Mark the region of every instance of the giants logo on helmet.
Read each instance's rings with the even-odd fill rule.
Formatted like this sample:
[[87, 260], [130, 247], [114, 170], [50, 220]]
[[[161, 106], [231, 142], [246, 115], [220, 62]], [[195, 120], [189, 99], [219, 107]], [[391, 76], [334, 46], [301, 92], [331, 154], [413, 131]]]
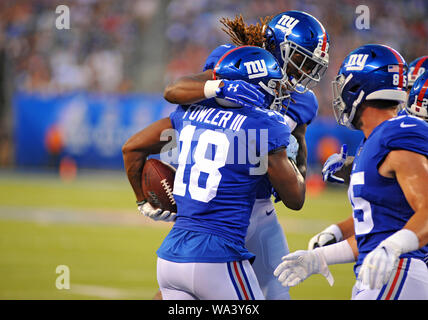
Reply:
[[266, 63], [262, 58], [261, 60], [260, 60], [245, 62], [244, 65], [246, 67], [249, 79], [257, 78], [266, 76], [268, 73]]
[[353, 70], [357, 70], [357, 71], [365, 69], [364, 68], [369, 55], [367, 54], [353, 54], [351, 55], [350, 56], [348, 62], [345, 67], [347, 71]]
[[276, 25], [275, 28], [277, 28], [284, 32], [286, 35], [286, 36], [290, 34], [295, 26], [299, 23], [299, 20], [295, 18], [285, 15], [283, 15], [279, 20]]

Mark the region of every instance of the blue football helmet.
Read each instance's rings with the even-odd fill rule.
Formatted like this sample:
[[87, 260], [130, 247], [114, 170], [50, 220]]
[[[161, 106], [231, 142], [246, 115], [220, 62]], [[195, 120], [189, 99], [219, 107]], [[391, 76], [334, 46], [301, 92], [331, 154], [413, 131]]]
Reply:
[[367, 100], [385, 100], [396, 101], [399, 105], [407, 100], [406, 90], [407, 78], [406, 73], [407, 69], [407, 65], [404, 59], [396, 50], [384, 45], [372, 44], [368, 44], [360, 47], [351, 52], [344, 60], [336, 78], [332, 83], [333, 93], [333, 108], [336, 119], [339, 124], [346, 126], [351, 129], [355, 129], [352, 123], [356, 112], [363, 102]]
[[329, 51], [329, 36], [321, 23], [314, 17], [304, 12], [298, 11], [288, 11], [277, 15], [269, 22], [265, 29], [266, 49], [273, 53], [280, 63], [286, 77], [286, 81], [290, 88], [300, 93], [302, 93], [316, 86], [324, 75], [328, 66], [329, 60], [328, 49]]
[[417, 79], [411, 89], [409, 95], [407, 103], [405, 108], [407, 113], [411, 115], [416, 116], [428, 122], [428, 70], [421, 74]]
[[409, 89], [413, 86], [417, 78], [421, 75], [426, 71], [428, 70], [428, 56], [423, 56], [416, 59], [409, 64], [408, 78], [408, 82], [407, 84]]
[[213, 70], [213, 75], [214, 79], [243, 80], [256, 86], [261, 92], [265, 93], [267, 104], [267, 108], [275, 110], [279, 110], [282, 106], [282, 101], [290, 96], [287, 93], [282, 70], [278, 62], [272, 54], [266, 50], [255, 46], [240, 46], [227, 51], [218, 61]]

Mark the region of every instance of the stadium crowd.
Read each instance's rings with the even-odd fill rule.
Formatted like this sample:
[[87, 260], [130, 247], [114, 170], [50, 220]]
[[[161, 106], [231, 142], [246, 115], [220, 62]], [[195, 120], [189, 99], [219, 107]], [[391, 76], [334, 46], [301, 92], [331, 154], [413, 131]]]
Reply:
[[[428, 44], [419, 40], [427, 37], [428, 31], [427, 8], [422, 0], [396, 1], [370, 1], [367, 5], [370, 10], [370, 29], [358, 30], [355, 25], [356, 8], [361, 2], [355, 0], [333, 1], [296, 0], [276, 1], [255, 0], [249, 1], [227, 0], [212, 1], [206, 0], [125, 0], [120, 2], [111, 0], [87, 0], [63, 1], [70, 9], [70, 30], [59, 30], [55, 28], [57, 2], [49, 0], [30, 1], [26, 0], [18, 1], [6, 0], [0, 2], [0, 44], [12, 63], [15, 89], [27, 91], [48, 92], [66, 92], [72, 90], [85, 90], [103, 92], [122, 92], [153, 91], [141, 79], [145, 76], [164, 84], [185, 74], [199, 72], [205, 58], [217, 45], [228, 41], [227, 35], [221, 31], [220, 18], [242, 14], [247, 23], [256, 23], [258, 18], [291, 9], [302, 10], [314, 15], [324, 24], [330, 36], [330, 66], [323, 82], [315, 89], [320, 105], [319, 115], [331, 115], [331, 81], [334, 77], [344, 56], [351, 50], [363, 44], [382, 41], [402, 52], [408, 62], [428, 52]], [[151, 72], [141, 75], [143, 68], [139, 68], [145, 57], [142, 52], [153, 49], [153, 42], [149, 44], [141, 43], [147, 36], [168, 49], [164, 59], [154, 61], [163, 72]], [[159, 17], [161, 28], [150, 27]]]

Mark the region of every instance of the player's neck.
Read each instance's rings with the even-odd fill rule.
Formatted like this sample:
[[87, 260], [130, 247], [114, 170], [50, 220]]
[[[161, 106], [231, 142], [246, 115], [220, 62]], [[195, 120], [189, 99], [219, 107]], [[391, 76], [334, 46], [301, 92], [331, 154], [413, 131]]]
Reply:
[[361, 130], [363, 131], [365, 138], [368, 138], [374, 129], [379, 125], [385, 121], [391, 119], [397, 115], [397, 111], [394, 109], [379, 109], [371, 107], [367, 107], [363, 112], [361, 116]]

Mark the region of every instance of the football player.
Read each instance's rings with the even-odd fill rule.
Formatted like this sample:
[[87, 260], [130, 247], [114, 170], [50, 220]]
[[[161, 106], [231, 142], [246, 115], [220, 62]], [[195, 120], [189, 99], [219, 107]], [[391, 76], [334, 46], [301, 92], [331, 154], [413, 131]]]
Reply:
[[[323, 167], [323, 180], [334, 183], [349, 183], [349, 179], [354, 157], [351, 156], [347, 157], [347, 146], [343, 145], [339, 154], [334, 154], [329, 157]], [[332, 224], [322, 231], [311, 238], [308, 244], [308, 251], [317, 247], [334, 243], [350, 237], [354, 234], [353, 218], [352, 216], [336, 224]], [[423, 56], [414, 60], [409, 64], [409, 68], [407, 74], [407, 92], [409, 94], [417, 78], [428, 71], [428, 56]], [[408, 97], [408, 103], [398, 112], [398, 116], [409, 114], [419, 117], [424, 120], [428, 121], [425, 115], [426, 108], [415, 106], [412, 109], [413, 103], [409, 103], [411, 99]], [[418, 90], [414, 90], [413, 92], [418, 92]]]
[[[329, 37], [321, 23], [309, 14], [299, 11], [288, 11], [277, 15], [271, 19], [264, 19], [261, 24], [245, 26], [242, 17], [237, 17], [233, 20], [223, 19], [222, 23], [226, 26], [226, 30], [236, 45], [246, 45], [250, 44], [265, 47], [275, 56], [284, 70], [287, 87], [290, 91], [291, 99], [278, 110], [283, 114], [293, 133], [292, 138], [296, 137], [298, 143], [290, 144], [287, 150], [288, 156], [293, 158], [303, 176], [306, 177], [306, 166], [307, 152], [305, 138], [306, 129], [317, 114], [318, 104], [316, 97], [311, 90], [321, 79], [328, 65]], [[274, 207], [271, 199], [272, 189], [268, 180], [264, 179], [259, 187], [246, 238], [246, 248], [257, 255], [253, 267], [266, 299], [290, 299], [289, 290], [281, 286], [273, 275], [273, 271], [280, 261], [281, 257], [289, 252], [287, 242], [282, 228], [278, 221]], [[223, 53], [235, 49], [235, 45], [225, 44], [215, 49], [206, 60], [203, 73], [182, 78], [165, 88], [165, 98], [172, 103], [187, 104], [204, 99], [217, 89], [219, 82], [213, 79], [215, 67]], [[152, 209], [148, 207], [144, 214], [157, 218], [163, 215], [171, 219], [170, 213]], [[246, 96], [245, 87], [240, 95], [232, 97], [239, 105], [246, 105], [251, 103]]]
[[[399, 104], [407, 101], [405, 72], [406, 63], [398, 51], [383, 45], [365, 45], [351, 52], [345, 59], [333, 84], [333, 107], [338, 123], [352, 129], [361, 130], [365, 137], [357, 150], [351, 174], [348, 195], [353, 209], [354, 229], [355, 237], [333, 244], [307, 251], [300, 250], [283, 257], [283, 261], [274, 272], [284, 286], [295, 286], [312, 274], [319, 273], [331, 278], [327, 265], [357, 261], [354, 268], [356, 279], [351, 298], [357, 300], [384, 299], [428, 299], [428, 270], [424, 262], [425, 254], [424, 248], [428, 243], [428, 190], [425, 185], [428, 180], [428, 124], [420, 118], [406, 115], [396, 117]], [[415, 99], [409, 101], [411, 108], [422, 107], [428, 82], [418, 86], [421, 90]]]
[[[290, 134], [290, 128], [279, 113], [268, 109], [244, 106], [239, 108], [221, 92], [238, 91], [243, 84], [250, 90], [255, 88], [264, 95], [264, 101], [270, 109], [282, 103], [283, 74], [275, 58], [267, 51], [262, 48], [247, 46], [228, 51], [221, 57], [215, 68], [216, 78], [222, 82], [215, 94], [202, 101], [186, 106], [179, 105], [169, 118], [159, 120], [130, 138], [123, 147], [124, 161], [127, 174], [140, 206], [145, 202], [141, 188], [141, 172], [148, 154], [159, 153], [168, 141], [160, 138], [162, 131], [173, 128], [177, 131], [178, 165], [175, 177], [173, 194], [177, 204], [177, 214], [175, 224], [158, 250], [157, 276], [163, 299], [265, 299], [250, 263], [254, 256], [245, 246], [245, 238], [258, 184], [267, 176], [282, 198], [285, 206], [297, 211], [303, 206], [305, 191], [304, 178], [288, 159], [286, 150]], [[254, 63], [262, 67], [257, 69], [246, 67]]]

